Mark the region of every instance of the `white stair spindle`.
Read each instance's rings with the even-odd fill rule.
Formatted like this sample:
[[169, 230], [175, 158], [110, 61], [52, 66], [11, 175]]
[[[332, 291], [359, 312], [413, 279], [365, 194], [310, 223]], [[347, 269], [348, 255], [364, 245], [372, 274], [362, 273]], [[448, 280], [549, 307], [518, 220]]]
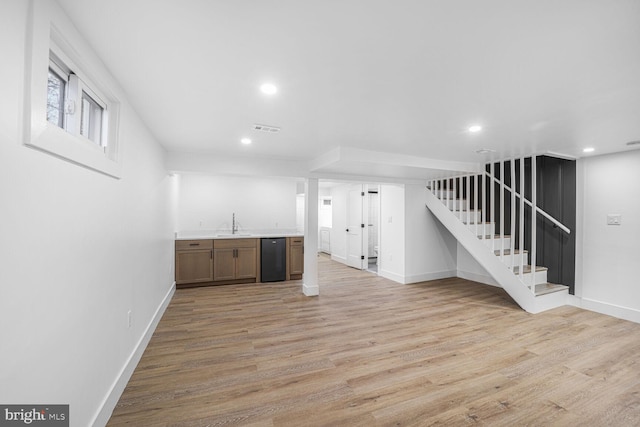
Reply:
[[535, 296], [535, 281], [536, 259], [537, 228], [537, 184], [536, 180], [537, 168], [535, 154], [531, 158], [531, 185], [532, 191], [531, 196], [532, 208], [531, 245], [531, 286], [532, 291]]
[[[516, 196], [515, 173], [515, 160], [511, 158], [510, 165], [510, 169], [511, 181], [510, 185], [511, 189], [511, 204], [510, 202], [511, 210], [511, 221], [510, 234], [511, 238], [510, 241], [511, 269], [515, 268], [514, 267], [515, 261], [515, 240], [516, 232], [515, 234], [516, 211]], [[522, 271], [521, 273], [521, 279], [523, 278]]]
[[453, 208], [452, 210], [455, 216], [457, 209], [457, 185], [456, 186], [457, 180], [457, 176], [455, 179], [454, 177], [452, 182], [453, 200]]
[[482, 214], [482, 225], [481, 229], [482, 233], [482, 240], [486, 240], [486, 223], [487, 219], [486, 216], [487, 202], [486, 179], [486, 175], [484, 172], [482, 175], [482, 200], [481, 204]]
[[[495, 225], [495, 186], [494, 182], [495, 172], [495, 165], [493, 161], [490, 166], [490, 195], [491, 217], [490, 222]], [[491, 237], [492, 251], [495, 251], [495, 227], [494, 232]]]
[[478, 215], [479, 208], [478, 191], [478, 175], [473, 176], [474, 186], [474, 210], [475, 214], [474, 216], [475, 230], [475, 234], [478, 235], [479, 227], [480, 227]]
[[524, 271], [524, 250], [525, 246], [524, 217], [524, 213], [525, 205], [524, 201], [525, 187], [524, 180], [525, 182], [525, 160], [523, 156], [520, 160], [520, 192], [519, 215], [519, 250], [520, 254], [519, 263], [519, 271], [522, 272]]
[[470, 202], [470, 177], [468, 174], [466, 177], [466, 209], [467, 227], [471, 226], [470, 225], [470, 207], [471, 209]]
[[445, 205], [448, 209], [449, 207], [449, 181], [447, 178], [444, 182], [445, 188], [444, 186], [445, 195], [444, 197]]
[[500, 188], [500, 208], [499, 212], [500, 220], [500, 260], [504, 262], [504, 216], [505, 218], [504, 211], [504, 196], [505, 188], [504, 167], [504, 163], [502, 160], [500, 163], [500, 177], [501, 181]]

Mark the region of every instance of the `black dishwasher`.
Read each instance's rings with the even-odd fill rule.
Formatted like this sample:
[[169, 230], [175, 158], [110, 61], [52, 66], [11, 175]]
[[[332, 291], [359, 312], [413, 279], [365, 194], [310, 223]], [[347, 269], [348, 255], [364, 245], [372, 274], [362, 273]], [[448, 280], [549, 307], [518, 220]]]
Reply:
[[286, 238], [261, 238], [261, 282], [269, 282], [282, 281], [286, 280]]

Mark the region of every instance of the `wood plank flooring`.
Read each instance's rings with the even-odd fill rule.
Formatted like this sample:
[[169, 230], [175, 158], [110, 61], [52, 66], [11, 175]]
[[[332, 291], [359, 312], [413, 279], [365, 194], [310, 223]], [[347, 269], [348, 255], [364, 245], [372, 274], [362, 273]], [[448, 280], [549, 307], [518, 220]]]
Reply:
[[447, 425], [640, 426], [640, 325], [568, 306], [533, 316], [523, 311], [500, 289], [459, 279], [447, 279], [404, 286], [368, 273], [351, 269], [320, 256], [320, 297], [303, 297], [300, 281], [178, 289], [118, 404], [108, 426], [412, 426]]

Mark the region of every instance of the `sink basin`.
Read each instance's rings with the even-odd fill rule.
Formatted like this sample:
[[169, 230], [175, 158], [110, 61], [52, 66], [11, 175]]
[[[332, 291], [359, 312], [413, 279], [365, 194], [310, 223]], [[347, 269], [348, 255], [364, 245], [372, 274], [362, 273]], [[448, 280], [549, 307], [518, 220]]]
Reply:
[[230, 234], [217, 234], [216, 237], [246, 237], [251, 236], [251, 234], [241, 233], [232, 234], [228, 233]]

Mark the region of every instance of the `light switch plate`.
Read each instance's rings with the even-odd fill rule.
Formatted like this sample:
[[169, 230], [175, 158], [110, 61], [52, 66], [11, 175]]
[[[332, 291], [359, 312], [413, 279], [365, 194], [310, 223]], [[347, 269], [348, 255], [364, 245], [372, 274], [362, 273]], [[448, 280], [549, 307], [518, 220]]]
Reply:
[[607, 225], [621, 225], [621, 214], [608, 214], [607, 217]]

